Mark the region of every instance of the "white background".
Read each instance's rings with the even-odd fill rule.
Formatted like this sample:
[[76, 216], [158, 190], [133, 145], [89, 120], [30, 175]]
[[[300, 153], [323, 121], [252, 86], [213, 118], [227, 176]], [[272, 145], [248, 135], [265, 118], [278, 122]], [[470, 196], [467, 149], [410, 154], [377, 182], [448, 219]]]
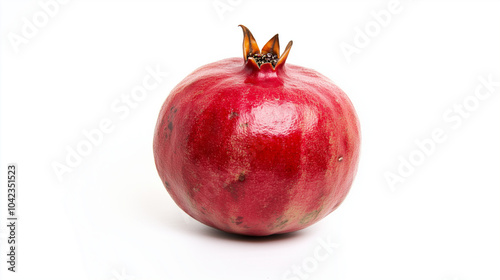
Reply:
[[[441, 280], [500, 279], [500, 87], [497, 82], [489, 95], [480, 100], [473, 95], [482, 78], [500, 82], [500, 3], [493, 1], [401, 1], [395, 13], [381, 25], [373, 15], [387, 9], [389, 1], [178, 1], [71, 1], [51, 7], [52, 14], [44, 23], [42, 4], [48, 1], [0, 1], [0, 33], [1, 225], [0, 279], [271, 279], [324, 279], [365, 280], [437, 279]], [[329, 77], [349, 95], [357, 110], [362, 128], [362, 151], [358, 174], [349, 195], [341, 207], [319, 223], [295, 234], [265, 238], [245, 238], [224, 234], [200, 224], [181, 212], [166, 192], [156, 172], [152, 152], [152, 137], [159, 109], [170, 91], [180, 80], [201, 65], [224, 58], [241, 56], [242, 33], [237, 24], [248, 26], [261, 46], [276, 33], [280, 34], [282, 47], [291, 39], [295, 42], [287, 62], [315, 69]], [[8, 232], [6, 226], [6, 170], [9, 163], [18, 163], [18, 260], [16, 273], [8, 272], [5, 257]], [[86, 139], [82, 132], [97, 129], [101, 120], [111, 120], [113, 129], [59, 180], [52, 166], [57, 163], [65, 164], [68, 151]], [[170, 73], [125, 115], [112, 109], [148, 76], [147, 67]], [[441, 131], [444, 139], [423, 156], [415, 141], [431, 138], [434, 130]], [[384, 177], [390, 173], [404, 180], [391, 186]], [[346, 56], [341, 48], [347, 44], [357, 48], [357, 52]], [[413, 169], [400, 167], [402, 159], [414, 161]], [[467, 107], [462, 118], [456, 110], [465, 100]], [[26, 32], [27, 22], [36, 23], [36, 31]], [[328, 251], [322, 246], [324, 242], [336, 243]], [[367, 27], [370, 35], [362, 40]]]

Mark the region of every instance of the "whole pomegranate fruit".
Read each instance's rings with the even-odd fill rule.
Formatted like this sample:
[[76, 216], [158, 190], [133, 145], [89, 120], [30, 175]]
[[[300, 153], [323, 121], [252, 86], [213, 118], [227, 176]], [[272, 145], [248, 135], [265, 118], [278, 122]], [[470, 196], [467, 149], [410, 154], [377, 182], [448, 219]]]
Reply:
[[360, 146], [360, 132], [358, 119], [352, 104], [344, 92], [327, 78], [313, 70], [285, 63], [292, 45], [291, 40], [281, 56], [279, 52], [279, 42], [277, 34], [260, 50], [251, 32], [242, 25], [244, 36], [243, 48], [244, 58], [229, 58], [203, 66], [192, 73], [174, 88], [162, 106], [156, 126], [153, 147], [157, 170], [168, 192], [179, 207], [195, 219], [207, 225], [232, 233], [259, 236], [290, 232], [302, 229], [320, 220], [337, 208], [347, 195], [356, 173]]

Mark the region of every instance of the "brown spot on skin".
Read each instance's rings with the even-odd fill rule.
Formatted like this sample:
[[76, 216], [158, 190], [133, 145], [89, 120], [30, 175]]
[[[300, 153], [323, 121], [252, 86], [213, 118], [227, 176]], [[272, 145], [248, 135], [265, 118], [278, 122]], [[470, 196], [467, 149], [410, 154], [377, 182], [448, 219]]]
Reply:
[[237, 178], [226, 186], [224, 188], [230, 192], [232, 197], [236, 200], [239, 197], [240, 193], [240, 188], [246, 178], [246, 176], [244, 173], [240, 173]]
[[241, 126], [239, 127], [243, 128], [247, 128], [248, 127], [248, 123], [243, 123], [239, 125]]
[[170, 121], [168, 124], [168, 128], [171, 132], [173, 128], [173, 123]]
[[238, 177], [238, 181], [242, 182], [245, 181], [246, 175], [243, 173], [241, 173]]
[[166, 181], [165, 180], [164, 184], [166, 188], [170, 188], [170, 186], [168, 182]]
[[230, 222], [235, 224], [238, 225], [242, 224], [243, 222], [243, 218], [242, 216], [238, 216], [236, 219], [233, 217], [230, 218]]
[[229, 119], [232, 119], [239, 116], [240, 115], [236, 112], [232, 111], [229, 116]]

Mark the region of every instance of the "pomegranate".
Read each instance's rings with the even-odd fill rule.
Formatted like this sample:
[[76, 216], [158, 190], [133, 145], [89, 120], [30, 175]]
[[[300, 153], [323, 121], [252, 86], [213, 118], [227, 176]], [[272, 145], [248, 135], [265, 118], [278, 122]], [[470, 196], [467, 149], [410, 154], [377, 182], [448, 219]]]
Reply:
[[188, 76], [174, 88], [162, 106], [156, 126], [153, 144], [156, 168], [166, 189], [178, 206], [195, 219], [209, 226], [228, 232], [246, 235], [261, 236], [297, 231], [313, 224], [326, 216], [338, 207], [347, 195], [356, 173], [360, 146], [360, 132], [358, 119], [352, 104], [344, 92], [327, 78], [314, 70], [285, 63], [292, 45], [291, 40], [281, 55], [277, 34], [260, 50], [252, 34], [245, 26], [241, 26], [244, 34], [243, 49], [243, 58], [229, 58], [203, 66]]

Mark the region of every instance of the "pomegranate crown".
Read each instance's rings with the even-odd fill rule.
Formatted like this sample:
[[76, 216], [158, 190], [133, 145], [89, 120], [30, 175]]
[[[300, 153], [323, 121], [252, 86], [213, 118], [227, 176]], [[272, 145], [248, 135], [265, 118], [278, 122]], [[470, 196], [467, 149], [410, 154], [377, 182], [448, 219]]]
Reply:
[[244, 37], [243, 44], [243, 53], [245, 62], [254, 63], [259, 69], [263, 64], [267, 63], [271, 64], [272, 68], [275, 69], [281, 65], [284, 65], [290, 51], [293, 42], [291, 41], [288, 43], [283, 53], [280, 56], [280, 51], [278, 33], [274, 36], [266, 43], [262, 49], [260, 50], [255, 39], [249, 29], [243, 25], [239, 25], [243, 30]]

